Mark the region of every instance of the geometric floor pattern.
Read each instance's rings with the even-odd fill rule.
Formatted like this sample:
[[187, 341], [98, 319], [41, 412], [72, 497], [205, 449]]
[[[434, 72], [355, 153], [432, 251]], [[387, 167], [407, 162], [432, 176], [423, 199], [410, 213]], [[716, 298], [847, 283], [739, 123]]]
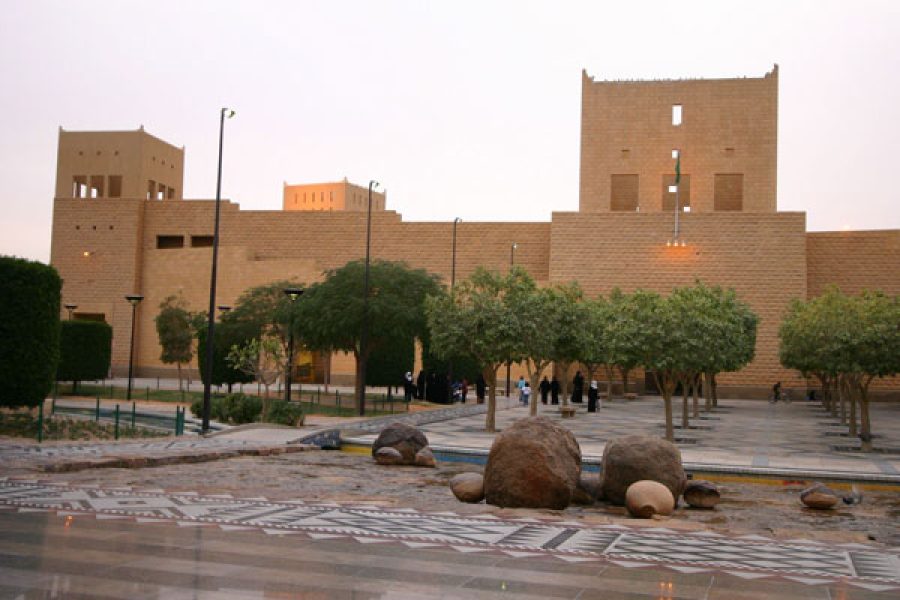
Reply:
[[586, 526], [577, 522], [535, 518], [501, 519], [491, 516], [461, 516], [451, 512], [425, 513], [410, 509], [386, 509], [371, 505], [285, 501], [274, 502], [261, 498], [235, 498], [229, 495], [201, 495], [194, 493], [168, 493], [162, 490], [67, 485], [29, 480], [0, 479], [0, 510], [56, 511], [58, 515], [91, 514], [98, 519], [132, 519], [140, 523], [174, 522], [181, 526], [215, 526], [227, 531], [256, 529], [270, 535], [304, 534], [313, 539], [349, 537], [361, 543], [398, 542], [414, 548], [444, 546], [466, 553], [498, 551], [513, 557], [549, 555], [568, 562], [604, 561], [627, 567], [663, 566], [684, 573], [720, 571], [748, 579], [780, 577], [811, 586], [839, 581], [871, 590], [900, 590], [900, 557], [884, 549], [860, 544], [827, 544], [806, 539], [782, 541], [755, 535], [732, 537], [710, 532], [681, 532], [661, 527], [651, 528], [616, 525]]

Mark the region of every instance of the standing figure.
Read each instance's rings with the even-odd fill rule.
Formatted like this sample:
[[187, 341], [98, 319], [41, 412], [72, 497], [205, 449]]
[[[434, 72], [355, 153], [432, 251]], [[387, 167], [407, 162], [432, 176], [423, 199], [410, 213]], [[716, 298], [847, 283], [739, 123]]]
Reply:
[[529, 406], [531, 394], [532, 390], [529, 383], [526, 380], [522, 389], [523, 403], [525, 406]]
[[556, 376], [554, 375], [550, 384], [551, 396], [551, 405], [559, 405], [560, 384]]
[[422, 401], [425, 397], [425, 392], [426, 376], [423, 368], [420, 372], [417, 378], [416, 398]]
[[580, 371], [577, 371], [573, 381], [572, 403], [583, 403], [583, 394], [584, 378]]
[[520, 404], [525, 404], [524, 395], [524, 389], [526, 385], [526, 380], [525, 382], [524, 376], [520, 376], [516, 386], [518, 390], [519, 396], [519, 400]]
[[545, 375], [539, 385], [539, 388], [541, 396], [541, 401], [545, 406], [548, 402], [548, 395], [551, 389], [551, 385], [548, 379]]
[[483, 376], [483, 374], [479, 373], [476, 382], [476, 396], [478, 404], [482, 404], [485, 402], [486, 382]]
[[403, 383], [404, 387], [404, 402], [409, 403], [412, 399], [414, 387], [413, 380], [411, 372], [406, 372]]
[[462, 403], [466, 404], [467, 400], [467, 396], [469, 383], [467, 378], [463, 378], [461, 382], [461, 389]]
[[588, 392], [588, 412], [596, 412], [598, 405], [599, 396], [598, 391], [598, 383], [596, 380], [592, 380], [589, 387]]

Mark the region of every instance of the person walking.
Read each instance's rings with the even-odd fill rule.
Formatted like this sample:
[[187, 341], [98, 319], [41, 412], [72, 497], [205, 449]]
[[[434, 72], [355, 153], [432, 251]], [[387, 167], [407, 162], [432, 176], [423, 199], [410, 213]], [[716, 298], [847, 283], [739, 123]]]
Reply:
[[414, 387], [412, 373], [407, 371], [404, 377], [404, 401], [407, 403], [411, 402], [413, 394]]
[[580, 371], [577, 371], [575, 376], [573, 380], [573, 384], [572, 403], [582, 403], [583, 401], [584, 378]]
[[531, 388], [529, 382], [525, 381], [522, 390], [523, 405], [529, 406], [532, 389]]
[[551, 405], [559, 405], [560, 384], [556, 376], [554, 375], [550, 384], [551, 396]]
[[416, 397], [417, 399], [422, 400], [425, 398], [425, 392], [426, 376], [423, 368], [420, 372], [417, 378]]
[[483, 374], [479, 373], [476, 382], [476, 398], [477, 404], [482, 404], [485, 402], [486, 382], [483, 376]]
[[776, 403], [781, 397], [781, 383], [779, 380], [773, 387], [773, 394], [770, 400], [770, 403]]
[[519, 396], [519, 400], [520, 404], [525, 404], [524, 397], [524, 389], [527, 384], [523, 376], [520, 375], [519, 379], [516, 385], [518, 390]]
[[588, 398], [588, 412], [596, 412], [598, 408], [599, 395], [598, 390], [598, 383], [596, 380], [592, 380], [587, 394]]
[[541, 400], [542, 404], [547, 405], [548, 403], [548, 396], [551, 389], [551, 385], [547, 377], [545, 375], [539, 385], [539, 389], [541, 396]]

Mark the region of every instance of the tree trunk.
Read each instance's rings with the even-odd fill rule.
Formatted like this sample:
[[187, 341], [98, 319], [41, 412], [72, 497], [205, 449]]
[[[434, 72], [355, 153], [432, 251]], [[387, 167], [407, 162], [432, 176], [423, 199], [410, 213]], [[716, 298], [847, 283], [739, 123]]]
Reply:
[[570, 362], [560, 362], [561, 370], [561, 406], [568, 406], [568, 375], [571, 364]]
[[716, 375], [714, 372], [711, 377], [711, 385], [710, 385], [713, 403], [713, 407], [718, 407], [717, 384], [716, 379]]
[[483, 374], [485, 377], [486, 382], [489, 386], [488, 403], [485, 424], [485, 431], [493, 434], [496, 430], [495, 418], [496, 408], [496, 399], [497, 369], [498, 365], [492, 365], [484, 370]]
[[620, 366], [620, 371], [622, 376], [623, 384], [623, 395], [628, 393], [628, 385], [630, 369], [625, 368]]
[[681, 378], [683, 399], [682, 412], [682, 422], [681, 426], [683, 431], [689, 430], [689, 404], [688, 400], [689, 390], [688, 377]]
[[870, 415], [869, 414], [868, 388], [873, 377], [869, 376], [865, 383], [858, 381], [858, 393], [860, 401], [860, 409], [861, 431], [859, 436], [861, 440], [861, 450], [864, 452], [873, 452]]
[[356, 361], [355, 370], [354, 401], [354, 405], [357, 413], [360, 411], [360, 403], [361, 387], [363, 394], [365, 388], [362, 370], [363, 367], [359, 352], [354, 351], [354, 356]]
[[704, 387], [705, 409], [704, 407], [705, 412], [711, 411], [712, 407], [712, 387], [711, 383], [712, 375], [709, 373], [704, 373], [703, 375], [705, 383]]
[[613, 393], [612, 391], [613, 383], [613, 375], [614, 371], [612, 365], [606, 365], [605, 369], [607, 377], [607, 400], [611, 402]]
[[178, 387], [179, 391], [183, 391], [182, 378], [182, 365], [179, 361], [178, 363], [176, 363], [177, 367], [178, 377]]
[[672, 403], [672, 395], [675, 385], [669, 386], [669, 378], [665, 376], [661, 377], [658, 372], [654, 371], [654, 376], [658, 388], [663, 396], [664, 401], [665, 421], [665, 439], [674, 443], [674, 433]]
[[855, 438], [858, 434], [857, 419], [857, 393], [860, 385], [858, 376], [848, 377], [847, 388], [849, 404], [849, 435]]
[[537, 399], [540, 375], [549, 363], [547, 361], [536, 363], [529, 359], [526, 361], [531, 389], [531, 394], [529, 400], [529, 416], [537, 416]]
[[699, 418], [699, 406], [698, 391], [699, 383], [701, 375], [697, 374], [691, 377], [691, 382], [693, 401], [693, 418]]
[[838, 387], [840, 407], [840, 424], [846, 426], [847, 424], [846, 407], [845, 380], [845, 376], [839, 376]]

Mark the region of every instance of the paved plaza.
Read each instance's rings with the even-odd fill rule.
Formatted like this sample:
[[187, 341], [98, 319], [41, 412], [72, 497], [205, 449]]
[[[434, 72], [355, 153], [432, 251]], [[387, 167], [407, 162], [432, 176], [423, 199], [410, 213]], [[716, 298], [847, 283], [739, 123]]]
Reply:
[[[844, 536], [772, 536], [712, 528], [695, 519], [650, 522], [600, 516], [594, 519], [552, 511], [471, 512], [468, 504], [452, 510], [429, 509], [411, 500], [429, 470], [396, 471], [410, 501], [351, 501], [329, 492], [329, 482], [353, 479], [319, 467], [291, 468], [309, 462], [296, 442], [340, 427], [355, 443], [366, 444], [392, 419], [417, 423], [435, 447], [463, 452], [485, 452], [494, 437], [484, 432], [484, 405], [468, 405], [363, 421], [327, 420], [301, 430], [245, 428], [214, 436], [131, 442], [37, 444], [0, 442], [0, 598], [491, 598], [512, 594], [526, 598], [856, 599], [900, 597], [900, 548]], [[900, 482], [900, 455], [889, 452], [900, 445], [900, 409], [890, 404], [873, 405], [876, 446], [888, 452], [865, 454], [853, 450], [854, 443], [819, 405], [810, 403], [776, 404], [724, 400], [715, 412], [692, 422], [697, 428], [675, 432], [687, 466], [731, 468], [750, 474], [805, 471], [891, 483]], [[541, 412], [573, 430], [588, 461], [598, 459], [607, 440], [625, 434], [662, 435], [662, 404], [657, 398], [606, 403], [598, 413], [579, 412], [574, 419], [560, 419], [554, 407], [541, 407]], [[199, 484], [189, 489], [170, 469], [115, 469], [121, 457], [156, 457], [160, 464], [242, 457], [268, 467], [242, 484], [239, 460], [184, 467], [184, 473], [221, 470], [215, 486], [237, 490], [225, 494]], [[527, 409], [501, 398], [497, 421], [499, 430], [527, 414]], [[47, 474], [65, 462], [81, 465], [70, 481]], [[265, 482], [268, 477], [290, 482], [271, 500]], [[143, 479], [156, 487], [122, 483]], [[310, 475], [317, 480], [315, 489], [303, 483]]]

